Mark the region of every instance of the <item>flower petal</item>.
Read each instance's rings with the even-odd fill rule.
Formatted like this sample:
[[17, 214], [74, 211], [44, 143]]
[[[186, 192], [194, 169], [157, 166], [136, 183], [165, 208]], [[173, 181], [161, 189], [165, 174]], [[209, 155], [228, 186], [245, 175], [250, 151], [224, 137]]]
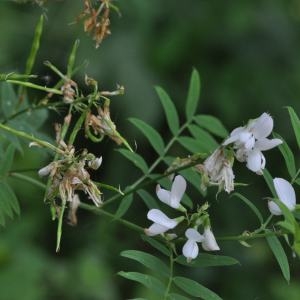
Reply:
[[192, 228], [188, 228], [185, 232], [185, 236], [190, 240], [192, 240], [196, 242], [202, 242], [204, 238], [196, 229]]
[[255, 142], [255, 148], [261, 151], [264, 151], [269, 150], [283, 143], [283, 141], [277, 138], [275, 139], [271, 139], [263, 138]]
[[273, 201], [268, 201], [268, 207], [271, 213], [271, 214], [276, 215], [280, 215], [282, 214], [281, 210], [277, 204]]
[[182, 254], [186, 257], [188, 261], [197, 257], [199, 252], [199, 249], [197, 243], [195, 241], [188, 239], [190, 240], [187, 240], [183, 247], [182, 252]]
[[153, 236], [164, 233], [165, 232], [168, 230], [169, 230], [169, 228], [159, 224], [155, 223], [153, 223], [149, 228], [145, 229], [145, 234], [149, 236]]
[[185, 192], [187, 184], [186, 185], [186, 181], [181, 175], [177, 175], [174, 180], [172, 185], [171, 192], [171, 201], [170, 206], [174, 208], [178, 208], [180, 204], [180, 202]]
[[239, 139], [240, 133], [246, 129], [243, 127], [239, 127], [235, 129], [231, 132], [229, 137], [224, 141], [222, 145], [224, 145], [225, 146], [235, 142]]
[[295, 209], [296, 201], [296, 196], [295, 191], [293, 187], [287, 180], [280, 178], [274, 178], [273, 181], [275, 189], [279, 199], [282, 202], [287, 206], [289, 210], [293, 210]]
[[256, 149], [253, 150], [248, 152], [247, 161], [247, 168], [254, 172], [258, 174], [262, 174], [262, 170], [264, 169], [265, 165], [265, 158], [261, 151], [260, 151]]
[[261, 116], [249, 124], [248, 127], [252, 132], [255, 138], [258, 139], [264, 138], [271, 134], [271, 133], [273, 129], [273, 121], [272, 117], [268, 114], [267, 113], [263, 113]]
[[158, 185], [157, 184], [156, 192], [157, 196], [161, 202], [162, 202], [168, 205], [171, 205], [171, 193], [168, 191], [164, 189], [163, 189]]
[[204, 241], [203, 239], [202, 245], [203, 249], [207, 251], [215, 251], [220, 250], [220, 249], [217, 243], [213, 233], [209, 227], [206, 227], [204, 230], [203, 237], [204, 235]]
[[158, 209], [152, 209], [148, 212], [147, 217], [148, 219], [158, 224], [166, 227], [169, 229], [176, 227], [177, 223], [176, 221], [169, 218], [161, 211]]

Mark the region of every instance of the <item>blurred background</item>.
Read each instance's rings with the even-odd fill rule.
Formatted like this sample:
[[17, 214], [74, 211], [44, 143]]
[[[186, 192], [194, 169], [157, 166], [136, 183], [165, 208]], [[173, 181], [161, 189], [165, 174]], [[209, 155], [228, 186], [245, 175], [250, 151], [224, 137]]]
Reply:
[[[85, 74], [97, 79], [102, 90], [113, 90], [117, 83], [125, 86], [125, 95], [112, 99], [112, 116], [123, 135], [132, 143], [137, 142], [138, 148], [149, 162], [153, 161], [153, 153], [148, 151], [137, 131], [126, 120], [130, 117], [136, 117], [148, 122], [163, 134], [166, 125], [163, 112], [154, 89], [158, 84], [168, 91], [179, 111], [184, 111], [185, 100], [190, 74], [194, 66], [201, 74], [201, 98], [198, 112], [219, 117], [229, 130], [246, 123], [248, 119], [257, 117], [264, 111], [274, 116], [276, 132], [285, 137], [294, 153], [298, 151], [285, 106], [291, 105], [300, 114], [300, 2], [296, 0], [227, 1], [205, 0], [174, 1], [170, 0], [123, 0], [115, 1], [123, 16], [112, 13], [111, 26], [112, 34], [96, 50], [93, 40], [84, 33], [82, 23], [76, 23], [76, 19], [83, 9], [83, 1], [66, 0], [62, 1], [48, 0], [43, 7], [30, 2], [25, 3], [0, 0], [0, 73], [23, 72], [32, 41], [35, 26], [41, 14], [46, 16], [43, 36], [34, 72], [39, 75], [42, 83], [52, 85], [56, 79], [50, 71], [43, 66], [43, 61], [49, 60], [61, 70], [65, 72], [68, 55], [76, 38], [81, 39], [76, 63], [88, 60], [90, 64], [76, 75], [76, 80], [82, 83]], [[137, 249], [150, 251], [137, 234], [107, 219], [83, 211], [79, 211], [79, 224], [76, 228], [65, 224], [60, 254], [55, 254], [56, 223], [52, 222], [48, 208], [43, 202], [43, 192], [15, 179], [11, 182], [16, 188], [22, 211], [21, 216], [8, 223], [5, 228], [0, 228], [0, 298], [4, 300], [64, 299], [69, 300], [109, 300], [128, 299], [140, 296], [149, 299], [154, 299], [151, 292], [118, 276], [116, 272], [143, 270], [140, 266], [118, 255], [122, 250]], [[222, 242], [220, 254], [233, 256], [240, 261], [241, 266], [200, 269], [178, 269], [177, 275], [192, 271], [191, 276], [226, 299], [251, 299], [298, 300], [300, 293], [300, 262], [287, 250], [291, 266], [292, 281], [288, 286], [284, 280], [272, 254], [264, 240], [256, 240], [249, 249], [237, 243]], [[212, 212], [213, 223], [217, 235], [239, 234], [241, 229], [254, 230], [256, 223], [251, 212], [239, 201], [222, 194]], [[138, 176], [128, 163], [113, 149], [113, 142], [107, 141], [94, 148], [95, 154], [105, 156], [100, 180], [116, 185], [126, 186]], [[263, 179], [244, 170], [237, 175], [250, 180], [252, 184], [242, 190], [267, 216], [267, 211], [262, 196], [269, 196], [269, 191], [265, 188]], [[38, 152], [25, 150], [23, 155], [19, 154], [14, 166], [18, 170], [34, 165], [37, 169], [46, 164], [50, 158]], [[273, 176], [285, 177], [287, 172], [278, 168], [279, 150], [267, 152], [267, 166]], [[125, 217], [130, 220], [136, 220], [136, 210], [141, 212], [137, 222], [144, 227], [148, 225], [145, 205], [137, 203], [134, 210], [128, 212]], [[49, 136], [54, 136], [54, 131], [48, 122], [44, 129]], [[54, 113], [49, 116], [52, 123], [60, 120], [60, 116]]]

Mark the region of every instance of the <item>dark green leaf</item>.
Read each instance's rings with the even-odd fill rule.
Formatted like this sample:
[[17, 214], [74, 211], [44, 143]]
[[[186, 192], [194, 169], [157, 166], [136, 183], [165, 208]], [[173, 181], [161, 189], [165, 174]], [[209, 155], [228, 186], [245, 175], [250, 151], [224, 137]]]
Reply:
[[170, 254], [170, 252], [168, 248], [164, 245], [155, 239], [145, 235], [141, 235], [142, 239], [148, 243], [154, 248], [159, 251], [163, 254], [167, 256], [171, 255]]
[[200, 128], [199, 126], [195, 125], [189, 125], [189, 130], [194, 137], [195, 139], [200, 141], [204, 144], [206, 145], [207, 152], [211, 152], [216, 149], [219, 145], [213, 137], [206, 131]]
[[296, 138], [299, 149], [300, 147], [300, 122], [299, 118], [296, 113], [292, 107], [288, 106], [287, 108], [289, 113], [292, 125]]
[[270, 248], [272, 251], [277, 261], [282, 272], [283, 276], [286, 280], [288, 283], [290, 280], [290, 272], [288, 260], [284, 250], [278, 238], [274, 235], [270, 236], [266, 236], [266, 239]]
[[125, 215], [126, 211], [127, 212], [131, 205], [133, 200], [133, 196], [134, 195], [131, 194], [127, 195], [122, 199], [120, 204], [116, 212], [114, 219], [118, 219]]
[[200, 126], [210, 132], [219, 137], [224, 138], [228, 136], [229, 134], [227, 130], [221, 122], [220, 120], [213, 116], [209, 115], [198, 115], [194, 117], [195, 122]]
[[159, 274], [163, 275], [161, 276], [169, 277], [170, 273], [169, 268], [165, 265], [166, 264], [156, 257], [150, 254], [141, 251], [133, 250], [127, 250], [122, 252], [121, 251], [121, 256], [129, 258], [137, 261], [146, 267], [152, 270], [157, 272], [159, 269]]
[[169, 293], [168, 300], [189, 300], [191, 299], [184, 296], [174, 293], [171, 293], [170, 295]]
[[150, 289], [160, 295], [163, 295], [164, 293], [165, 288], [161, 281], [156, 278], [152, 276], [136, 272], [127, 272], [121, 271], [117, 273], [119, 274], [119, 275], [129, 280], [135, 281], [140, 283], [149, 289]]
[[195, 281], [184, 277], [174, 277], [173, 281], [177, 287], [184, 291], [188, 294], [195, 297], [199, 297], [205, 300], [223, 300], [217, 294], [202, 285]]
[[199, 99], [200, 93], [200, 79], [199, 74], [195, 68], [192, 72], [187, 98], [186, 105], [186, 116], [188, 121], [190, 121], [193, 117], [196, 111]]
[[264, 223], [263, 222], [263, 218], [261, 214], [254, 204], [252, 202], [242, 195], [238, 193], [235, 193], [231, 195], [231, 197], [235, 196], [241, 200], [252, 210], [259, 220], [260, 224]]
[[144, 173], [147, 173], [148, 169], [148, 167], [144, 159], [138, 154], [134, 152], [132, 152], [126, 149], [120, 149], [116, 150], [118, 151], [129, 160]]
[[179, 120], [177, 112], [174, 104], [165, 90], [164, 90], [160, 87], [155, 87], [156, 91], [158, 95], [164, 110], [167, 120], [168, 125], [173, 135], [177, 134], [179, 130]]
[[137, 192], [138, 194], [142, 199], [149, 209], [156, 208], [160, 209], [159, 208], [159, 204], [158, 206], [157, 202], [151, 194], [144, 190], [140, 190]]
[[130, 118], [129, 121], [135, 125], [145, 136], [148, 140], [149, 142], [155, 150], [159, 155], [163, 154], [164, 150], [164, 142], [162, 138], [158, 132], [152, 127], [143, 121], [138, 119], [132, 118]]
[[283, 142], [283, 144], [279, 145], [279, 149], [283, 156], [290, 176], [293, 179], [296, 174], [296, 168], [294, 156], [289, 146], [288, 145], [280, 135], [276, 134], [274, 134], [275, 137], [281, 139]]
[[0, 96], [1, 106], [2, 110], [1, 110], [6, 118], [10, 117], [14, 112], [17, 102], [17, 97], [12, 85], [6, 82], [2, 82], [4, 83], [0, 83], [1, 91]]
[[274, 198], [278, 196], [277, 195], [274, 187], [273, 180], [273, 179], [271, 175], [267, 169], [264, 169], [263, 171], [263, 175], [266, 182]]
[[0, 167], [0, 176], [2, 177], [7, 176], [7, 175], [11, 168], [13, 162], [15, 150], [15, 148], [11, 143], [7, 148], [4, 155], [1, 160]]
[[177, 258], [176, 262], [180, 264], [192, 267], [201, 267], [199, 268], [206, 267], [210, 267], [229, 266], [239, 264], [239, 262], [235, 259], [231, 257], [227, 256], [209, 254], [205, 253], [201, 253], [198, 257], [190, 262], [187, 262], [186, 258], [182, 255]]
[[208, 153], [211, 152], [211, 147], [208, 146], [205, 142], [206, 141], [197, 140], [193, 138], [185, 136], [181, 136], [183, 137], [178, 138], [178, 142], [186, 149], [192, 153], [194, 154], [197, 153], [204, 152]]

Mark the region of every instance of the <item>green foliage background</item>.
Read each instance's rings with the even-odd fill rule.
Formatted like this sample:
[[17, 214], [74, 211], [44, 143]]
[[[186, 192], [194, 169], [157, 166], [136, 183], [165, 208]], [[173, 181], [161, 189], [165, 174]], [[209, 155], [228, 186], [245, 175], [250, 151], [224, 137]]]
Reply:
[[[300, 1], [223, 1], [189, 0], [185, 1], [157, 0], [121, 0], [117, 1], [122, 13], [121, 19], [114, 13], [111, 26], [112, 33], [96, 51], [90, 37], [84, 35], [81, 24], [71, 24], [82, 9], [82, 1], [49, 1], [43, 8], [30, 4], [23, 5], [8, 1], [0, 1], [0, 72], [24, 71], [26, 59], [30, 49], [35, 25], [42, 12], [47, 16], [39, 54], [34, 71], [41, 76], [41, 83], [48, 75], [53, 83], [55, 78], [42, 64], [44, 60], [49, 60], [64, 71], [69, 52], [75, 39], [80, 37], [80, 46], [77, 60], [79, 64], [86, 59], [91, 63], [75, 79], [82, 82], [85, 73], [98, 80], [102, 89], [114, 89], [116, 82], [125, 86], [126, 96], [115, 98], [112, 103], [112, 115], [118, 126], [131, 143], [136, 139], [139, 153], [151, 160], [154, 154], [143, 141], [140, 135], [126, 119], [130, 117], [136, 117], [150, 123], [162, 133], [166, 125], [160, 104], [153, 85], [163, 86], [170, 94], [183, 116], [187, 84], [193, 66], [200, 71], [202, 84], [199, 112], [216, 115], [230, 129], [258, 116], [264, 111], [271, 113], [275, 121], [275, 130], [289, 142], [292, 149], [297, 150], [285, 106], [291, 105], [299, 115], [300, 81]], [[22, 299], [26, 300], [45, 299], [98, 299], [109, 300], [125, 299], [141, 296], [152, 300], [151, 291], [143, 290], [118, 276], [117, 271], [138, 268], [136, 264], [119, 256], [120, 252], [127, 249], [137, 249], [151, 251], [138, 235], [110, 220], [79, 211], [79, 224], [76, 228], [64, 226], [61, 253], [55, 254], [56, 223], [51, 222], [49, 210], [42, 201], [43, 193], [14, 178], [11, 182], [16, 189], [21, 206], [21, 216], [0, 229], [0, 298], [6, 300]], [[289, 253], [292, 276], [291, 284], [287, 286], [265, 241], [255, 241], [252, 248], [246, 248], [237, 243], [221, 242], [221, 254], [233, 256], [241, 262], [241, 266], [199, 269], [182, 269], [181, 272], [191, 272], [194, 278], [219, 294], [225, 299], [252, 299], [297, 300], [300, 294], [299, 279], [299, 262]], [[241, 202], [220, 195], [218, 209], [212, 212], [215, 231], [219, 234], [238, 234], [238, 228], [252, 229], [254, 219]], [[100, 179], [115, 185], [130, 183], [135, 174], [116, 151], [111, 151], [114, 145], [108, 141], [93, 149], [96, 154], [103, 154], [104, 161]], [[251, 186], [242, 190], [266, 213], [266, 207], [261, 195], [268, 196], [261, 177], [254, 177], [245, 169], [236, 175], [251, 179]], [[47, 163], [47, 156], [38, 161], [33, 150], [25, 150], [14, 163], [15, 168], [20, 169], [34, 166], [38, 168]], [[146, 206], [136, 202], [134, 208], [126, 214], [127, 219], [135, 220], [142, 226], [147, 226]], [[267, 165], [274, 176], [285, 176], [287, 170], [278, 168], [279, 150], [267, 154]], [[54, 132], [48, 122], [44, 131], [53, 136]], [[59, 120], [59, 116], [52, 114], [50, 123]]]

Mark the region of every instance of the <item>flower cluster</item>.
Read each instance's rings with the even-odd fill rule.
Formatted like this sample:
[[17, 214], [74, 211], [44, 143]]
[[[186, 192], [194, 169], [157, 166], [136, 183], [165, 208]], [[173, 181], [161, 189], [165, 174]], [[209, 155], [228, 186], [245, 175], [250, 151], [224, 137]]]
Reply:
[[[197, 243], [201, 242], [203, 249], [207, 251], [214, 251], [220, 249], [211, 230], [208, 214], [197, 213], [192, 215], [190, 219], [187, 220], [188, 224], [193, 223], [193, 227], [189, 227], [185, 232], [187, 240], [183, 247], [182, 252], [188, 261], [197, 257], [199, 252]], [[158, 185], [156, 189], [156, 194], [160, 201], [177, 210], [186, 213], [186, 208], [180, 203], [185, 192], [186, 188], [186, 180], [181, 175], [177, 175], [174, 180], [170, 191], [163, 189]], [[182, 216], [172, 219], [171, 219], [160, 210], [158, 209], [151, 209], [146, 217], [154, 223], [149, 228], [145, 229], [145, 233], [150, 236], [153, 236], [166, 233], [168, 230], [173, 229], [181, 222], [185, 220], [189, 216]], [[205, 228], [202, 236], [196, 229], [201, 225]]]

